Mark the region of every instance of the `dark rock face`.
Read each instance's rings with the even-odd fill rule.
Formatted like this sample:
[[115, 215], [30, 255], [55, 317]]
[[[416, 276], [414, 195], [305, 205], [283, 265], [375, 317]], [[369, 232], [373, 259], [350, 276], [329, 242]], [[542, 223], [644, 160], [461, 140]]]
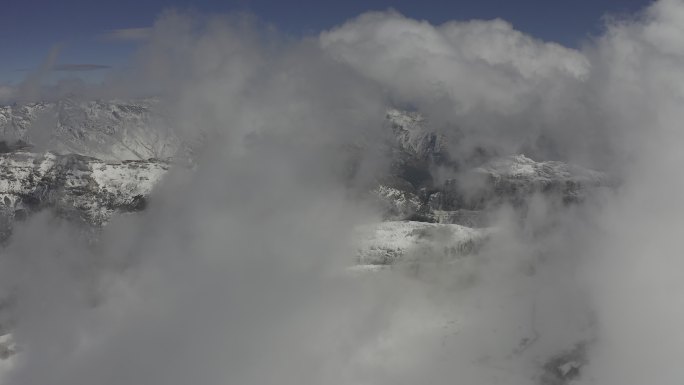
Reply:
[[[448, 179], [440, 183], [430, 180], [415, 184], [399, 175], [395, 176], [396, 180], [390, 184], [383, 183], [374, 191], [379, 198], [385, 201], [385, 206], [393, 208], [387, 211], [387, 217], [391, 219], [406, 219], [411, 216], [420, 215], [430, 221], [445, 223], [454, 223], [472, 226], [481, 226], [485, 221], [487, 211], [505, 204], [520, 208], [524, 206], [531, 196], [539, 194], [559, 200], [566, 205], [582, 202], [593, 189], [611, 184], [605, 174], [559, 162], [536, 162], [522, 155], [496, 159], [461, 174], [460, 178]], [[396, 207], [407, 208], [407, 202], [411, 202], [410, 209], [401, 210]]]
[[[430, 130], [420, 114], [391, 110], [386, 114], [392, 131], [390, 149], [392, 159], [390, 176], [382, 178], [373, 192], [380, 202], [387, 220], [413, 220], [454, 224], [479, 227], [486, 225], [489, 211], [506, 204], [523, 209], [530, 197], [538, 194], [555, 199], [566, 205], [581, 203], [594, 188], [612, 185], [607, 176], [603, 173], [556, 161], [535, 161], [523, 155], [516, 155], [505, 157], [494, 157], [482, 149], [470, 161], [458, 163], [450, 160], [447, 146], [449, 139], [444, 135]], [[437, 168], [454, 176], [439, 179], [432, 176]]]
[[448, 155], [447, 149], [448, 139], [442, 134], [426, 129], [426, 121], [420, 113], [402, 111], [394, 109], [390, 109], [387, 113], [386, 118], [392, 130], [392, 135], [395, 139], [399, 149], [411, 155], [418, 160], [435, 160], [439, 161]]

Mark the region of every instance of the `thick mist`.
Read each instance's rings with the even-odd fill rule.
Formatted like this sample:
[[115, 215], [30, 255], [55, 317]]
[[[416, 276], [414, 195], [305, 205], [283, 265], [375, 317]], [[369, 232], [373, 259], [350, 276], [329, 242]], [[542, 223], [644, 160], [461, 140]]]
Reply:
[[[629, 19], [607, 19], [604, 33], [587, 41], [579, 51], [525, 36], [503, 20], [454, 22], [436, 26], [389, 11], [364, 14], [316, 37], [299, 39], [286, 36], [246, 15], [210, 16], [171, 11], [161, 14], [126, 72], [115, 74], [101, 85], [82, 88], [87, 97], [156, 95], [182, 139], [197, 144], [192, 164], [175, 167], [151, 197], [147, 211], [119, 217], [96, 234], [44, 212], [18, 224], [0, 259], [0, 294], [13, 299], [13, 337], [20, 349], [12, 366], [0, 380], [8, 385], [173, 384], [556, 384], [545, 375], [545, 365], [556, 356], [579, 350], [586, 363], [574, 384], [678, 384], [682, 377], [684, 308], [679, 297], [684, 288], [680, 219], [684, 217], [681, 149], [684, 93], [684, 0], [661, 0]], [[500, 156], [521, 153], [537, 158], [567, 161], [607, 172], [620, 182], [592, 196], [582, 206], [567, 207], [551, 197], [533, 196], [524, 217], [506, 206], [499, 211], [489, 241], [476, 256], [449, 266], [416, 266], [365, 274], [352, 273], [355, 226], [381, 220], [371, 204], [359, 198], [364, 187], [387, 171], [390, 161], [377, 145], [385, 138], [384, 119], [387, 107], [421, 110], [440, 131], [460, 139], [449, 144], [452, 157], [465, 159], [480, 147]], [[29, 92], [1, 88], [0, 97], [19, 92]]]

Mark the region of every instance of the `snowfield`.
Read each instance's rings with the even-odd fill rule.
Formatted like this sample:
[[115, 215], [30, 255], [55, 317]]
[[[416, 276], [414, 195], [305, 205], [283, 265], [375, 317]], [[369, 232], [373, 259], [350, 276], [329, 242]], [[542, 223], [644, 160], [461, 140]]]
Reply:
[[356, 258], [359, 265], [387, 265], [414, 260], [438, 262], [448, 262], [475, 254], [478, 248], [484, 244], [492, 230], [488, 229], [476, 229], [454, 224], [443, 224], [409, 221], [389, 221], [376, 224], [365, 225], [358, 228], [356, 232], [359, 245]]

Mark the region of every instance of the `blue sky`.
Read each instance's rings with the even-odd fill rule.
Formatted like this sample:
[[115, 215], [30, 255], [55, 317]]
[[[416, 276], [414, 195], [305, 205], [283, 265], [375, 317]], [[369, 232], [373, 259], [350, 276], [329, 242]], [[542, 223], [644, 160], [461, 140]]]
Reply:
[[[512, 22], [515, 28], [539, 38], [574, 47], [588, 36], [600, 32], [602, 15], [634, 12], [649, 4], [651, 0], [503, 0], [399, 1], [365, 0], [327, 1], [303, 0], [292, 2], [277, 0], [238, 0], [234, 1], [204, 0], [187, 1], [143, 0], [94, 1], [90, 0], [37, 1], [33, 0], [2, 0], [2, 14], [0, 18], [0, 83], [17, 83], [25, 74], [25, 70], [39, 66], [54, 45], [60, 44], [61, 48], [57, 62], [63, 64], [93, 64], [116, 67], [124, 65], [129, 53], [134, 49], [134, 43], [105, 41], [98, 37], [109, 30], [146, 27], [151, 25], [158, 14], [166, 8], [192, 9], [209, 13], [218, 12], [247, 11], [291, 34], [313, 34], [336, 25], [365, 11], [393, 8], [411, 18], [424, 19], [436, 24], [450, 20], [489, 19], [499, 17]], [[85, 78], [97, 78], [106, 68], [89, 71], [61, 71], [54, 76], [77, 76]]]

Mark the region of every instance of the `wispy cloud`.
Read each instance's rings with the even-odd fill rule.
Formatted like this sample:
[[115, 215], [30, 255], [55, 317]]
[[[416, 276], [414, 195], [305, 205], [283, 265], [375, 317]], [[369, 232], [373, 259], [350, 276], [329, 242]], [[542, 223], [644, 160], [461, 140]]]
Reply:
[[108, 65], [96, 64], [58, 64], [51, 67], [52, 71], [72, 72], [81, 71], [90, 71], [102, 69], [107, 69], [112, 67]]
[[[96, 232], [95, 244], [79, 224], [72, 228], [48, 210], [17, 224], [9, 244], [0, 251], [0, 298], [9, 300], [19, 354], [3, 384], [99, 384], [142, 383], [153, 385], [236, 383], [244, 384], [361, 383], [384, 384], [447, 383], [489, 384], [505, 377], [508, 384], [681, 384], [684, 265], [681, 239], [684, 181], [681, 177], [684, 110], [684, 0], [660, 0], [638, 17], [607, 25], [605, 31], [577, 51], [539, 41], [500, 21], [455, 21], [437, 26], [390, 12], [367, 13], [315, 38], [292, 39], [225, 18], [210, 18], [210, 26], [198, 16], [167, 12], [157, 20], [151, 41], [137, 53], [136, 70], [102, 82], [103, 91], [159, 94], [159, 110], [168, 114], [144, 134], [152, 139], [163, 126], [178, 131], [192, 150], [192, 167], [176, 167], [150, 199], [154, 206], [136, 216], [121, 216]], [[502, 210], [488, 242], [475, 257], [443, 264], [422, 244], [409, 253], [415, 260], [375, 275], [352, 276], [340, 270], [354, 262], [354, 225], [380, 219], [380, 213], [357, 201], [365, 187], [391, 172], [391, 129], [384, 120], [385, 107], [416, 106], [441, 133], [456, 137], [443, 164], [434, 165], [434, 173], [454, 172], [491, 154], [514, 154], [529, 148], [548, 157], [608, 169], [625, 182], [615, 192], [604, 191], [572, 209], [562, 198], [540, 196]], [[37, 100], [46, 69], [55, 68], [58, 46], [20, 88], [21, 100]], [[574, 346], [587, 348], [586, 361]]]
[[109, 30], [99, 36], [101, 40], [112, 41], [144, 41], [149, 39], [151, 32], [151, 28], [126, 28], [120, 29]]
[[15, 87], [9, 86], [11, 85], [4, 85], [0, 84], [0, 103], [5, 103], [12, 100], [14, 96], [15, 92]]
[[[108, 69], [112, 66], [102, 64], [80, 63], [69, 63], [67, 64], [56, 64], [45, 68], [45, 70], [53, 71], [66, 72], [72, 72], [91, 71], [103, 69]], [[36, 69], [26, 68], [17, 69], [17, 71], [24, 72], [33, 71]]]

